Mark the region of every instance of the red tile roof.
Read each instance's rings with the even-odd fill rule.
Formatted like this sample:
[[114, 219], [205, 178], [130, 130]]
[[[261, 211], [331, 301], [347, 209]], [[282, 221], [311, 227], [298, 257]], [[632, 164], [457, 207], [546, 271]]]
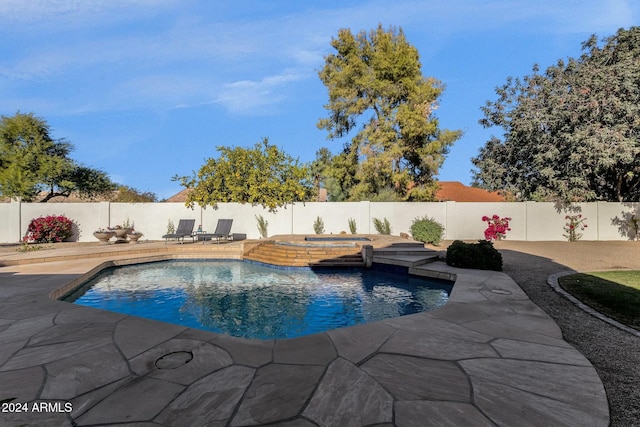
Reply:
[[479, 188], [466, 186], [459, 182], [455, 181], [439, 181], [440, 188], [436, 193], [436, 201], [443, 201], [470, 202], [503, 202], [507, 199], [495, 192], [490, 192]]
[[166, 202], [170, 202], [177, 203], [179, 202], [184, 203], [186, 200], [188, 189], [185, 188], [178, 193], [166, 199]]

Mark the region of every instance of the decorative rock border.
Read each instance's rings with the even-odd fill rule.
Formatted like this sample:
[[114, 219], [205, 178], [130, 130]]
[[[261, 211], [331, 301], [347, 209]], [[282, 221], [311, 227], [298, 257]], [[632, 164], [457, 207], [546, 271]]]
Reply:
[[559, 278], [580, 273], [572, 270], [568, 270], [552, 274], [548, 277], [547, 282], [554, 290], [582, 310], [591, 315], [615, 327], [640, 338], [640, 332], [621, 323], [607, 316], [581, 301], [568, 292], [559, 284]]

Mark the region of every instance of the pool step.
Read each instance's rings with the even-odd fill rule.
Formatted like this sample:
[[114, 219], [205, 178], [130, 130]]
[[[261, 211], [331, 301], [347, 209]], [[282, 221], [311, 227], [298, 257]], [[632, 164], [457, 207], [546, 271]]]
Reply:
[[419, 242], [408, 242], [404, 243], [395, 243], [388, 246], [373, 249], [373, 263], [384, 264], [399, 265], [411, 268], [433, 262], [438, 260], [438, 252], [430, 249], [425, 248], [424, 244]]
[[374, 251], [373, 263], [383, 264], [398, 265], [411, 268], [438, 261], [438, 253], [432, 250], [431, 253], [406, 255], [402, 254], [391, 254], [382, 256], [378, 256]]
[[323, 245], [288, 245], [280, 244], [271, 241], [267, 241], [254, 247], [245, 254], [244, 258], [248, 260], [283, 266], [362, 266], [363, 264], [359, 246], [355, 246], [335, 245], [337, 246]]
[[374, 249], [374, 256], [379, 256], [394, 255], [392, 256], [401, 255], [405, 255], [410, 256], [417, 255], [415, 256], [424, 255], [429, 256], [427, 255], [437, 254], [437, 252], [429, 249], [423, 248], [383, 248], [379, 249]]

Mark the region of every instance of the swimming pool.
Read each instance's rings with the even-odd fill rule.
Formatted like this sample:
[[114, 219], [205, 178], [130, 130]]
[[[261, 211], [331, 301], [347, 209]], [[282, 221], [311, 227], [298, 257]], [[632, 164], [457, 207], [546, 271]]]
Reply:
[[292, 338], [342, 327], [431, 310], [441, 307], [447, 302], [452, 286], [451, 282], [364, 269], [306, 269], [286, 270], [240, 261], [173, 260], [106, 269], [64, 300], [78, 304], [167, 322], [239, 337], [255, 339]]

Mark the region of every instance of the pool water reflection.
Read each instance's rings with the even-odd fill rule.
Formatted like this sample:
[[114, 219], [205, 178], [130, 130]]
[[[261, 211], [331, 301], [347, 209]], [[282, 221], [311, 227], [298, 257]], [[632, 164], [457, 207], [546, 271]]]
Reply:
[[366, 269], [318, 269], [282, 270], [240, 261], [199, 261], [167, 261], [134, 265], [107, 269], [91, 280], [77, 292], [64, 299], [83, 305], [138, 316], [245, 338], [264, 339], [298, 337], [337, 328], [436, 309], [446, 304], [453, 282], [421, 278]]

